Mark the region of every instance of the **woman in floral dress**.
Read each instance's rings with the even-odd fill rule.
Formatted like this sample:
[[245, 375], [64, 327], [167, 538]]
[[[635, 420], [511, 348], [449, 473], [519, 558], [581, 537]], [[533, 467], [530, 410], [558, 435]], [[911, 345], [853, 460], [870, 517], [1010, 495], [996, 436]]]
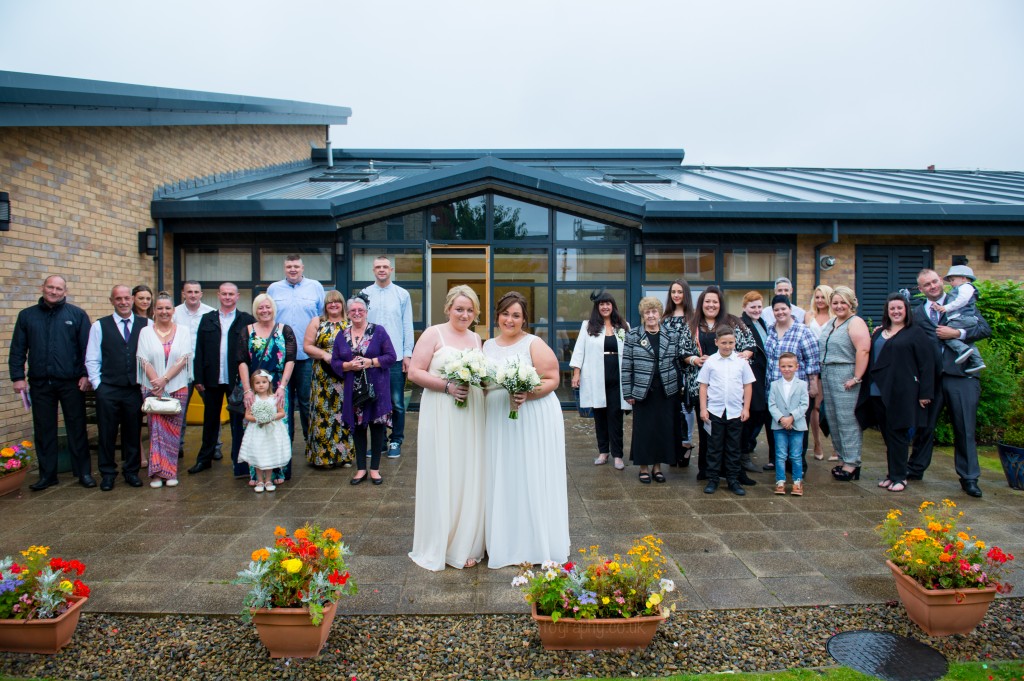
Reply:
[[305, 332], [303, 347], [309, 357], [314, 360], [311, 385], [309, 430], [306, 446], [306, 460], [310, 465], [322, 468], [332, 468], [336, 466], [351, 467], [353, 460], [353, 446], [350, 429], [342, 421], [343, 397], [343, 380], [334, 373], [330, 366], [335, 339], [339, 332], [349, 326], [345, 314], [345, 302], [341, 293], [333, 289], [325, 294], [325, 314], [312, 319]]

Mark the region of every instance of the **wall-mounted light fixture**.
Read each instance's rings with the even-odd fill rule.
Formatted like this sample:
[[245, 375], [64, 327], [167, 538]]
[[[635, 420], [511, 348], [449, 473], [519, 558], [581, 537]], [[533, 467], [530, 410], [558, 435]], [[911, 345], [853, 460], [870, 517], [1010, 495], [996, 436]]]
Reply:
[[10, 231], [10, 225], [11, 215], [10, 208], [10, 198], [8, 192], [0, 192], [0, 231]]
[[823, 255], [819, 260], [820, 269], [824, 271], [831, 270], [835, 266], [837, 261], [834, 256], [827, 255]]
[[339, 258], [343, 258], [345, 254], [345, 246], [344, 242], [337, 242], [335, 245], [335, 255]]
[[157, 235], [157, 230], [154, 228], [148, 228], [138, 232], [138, 245], [139, 253], [150, 256], [156, 256], [158, 252]]
[[638, 241], [633, 244], [633, 253], [634, 257], [638, 259], [642, 257], [644, 253], [643, 243]]
[[990, 239], [985, 242], [984, 251], [984, 260], [993, 263], [998, 263], [1000, 256], [1000, 243], [998, 239]]

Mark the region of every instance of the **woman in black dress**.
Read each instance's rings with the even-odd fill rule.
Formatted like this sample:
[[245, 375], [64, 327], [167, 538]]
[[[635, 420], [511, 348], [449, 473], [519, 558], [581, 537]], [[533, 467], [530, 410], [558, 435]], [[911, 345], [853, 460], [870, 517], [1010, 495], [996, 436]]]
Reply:
[[[682, 351], [684, 355], [696, 354], [696, 345], [690, 333], [690, 326], [694, 311], [691, 290], [685, 279], [676, 279], [670, 286], [666, 299], [665, 310], [662, 316], [662, 326], [679, 334]], [[686, 391], [681, 389], [679, 393], [680, 410], [674, 416], [675, 448], [675, 458], [669, 463], [675, 467], [688, 467], [696, 436], [694, 406], [686, 398]]]
[[645, 297], [638, 303], [643, 325], [627, 332], [623, 348], [621, 383], [623, 395], [634, 411], [633, 436], [631, 446], [631, 461], [640, 466], [639, 481], [647, 485], [653, 480], [662, 484], [666, 480], [660, 465], [670, 462], [675, 456], [673, 414], [678, 412], [678, 395], [679, 387], [676, 359], [680, 354], [679, 335], [661, 326], [662, 306], [660, 301], [652, 297]]

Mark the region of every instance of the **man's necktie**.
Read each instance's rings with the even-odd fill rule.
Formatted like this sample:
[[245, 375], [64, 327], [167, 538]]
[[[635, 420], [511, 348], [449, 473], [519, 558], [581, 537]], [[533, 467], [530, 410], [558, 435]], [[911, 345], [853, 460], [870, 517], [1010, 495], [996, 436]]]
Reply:
[[130, 339], [130, 319], [123, 319], [122, 322], [124, 326], [124, 339], [127, 344]]

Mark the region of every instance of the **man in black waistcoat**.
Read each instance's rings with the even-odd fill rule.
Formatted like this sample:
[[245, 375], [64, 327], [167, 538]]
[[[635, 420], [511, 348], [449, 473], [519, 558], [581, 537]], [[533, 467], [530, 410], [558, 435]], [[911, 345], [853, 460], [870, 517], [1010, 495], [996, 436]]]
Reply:
[[[82, 310], [66, 301], [67, 283], [61, 275], [50, 275], [44, 282], [38, 304], [22, 310], [18, 315], [10, 345], [9, 370], [15, 392], [19, 393], [27, 406], [31, 402], [36, 450], [39, 467], [39, 480], [28, 487], [35, 492], [57, 484], [58, 452], [58, 405], [63, 413], [73, 473], [82, 486], [89, 488], [97, 486], [91, 474], [91, 458], [89, 453], [84, 395], [81, 391], [88, 388], [84, 359], [90, 326], [89, 316]], [[29, 364], [26, 383], [25, 361]]]
[[110, 299], [115, 311], [113, 315], [103, 317], [94, 322], [90, 330], [85, 362], [90, 382], [96, 392], [99, 448], [98, 465], [101, 476], [101, 491], [112, 491], [117, 473], [117, 466], [114, 450], [119, 428], [121, 433], [122, 453], [122, 471], [126, 482], [134, 488], [144, 485], [139, 478], [141, 459], [141, 426], [139, 417], [142, 404], [142, 397], [137, 375], [137, 349], [139, 334], [151, 322], [133, 314], [131, 289], [124, 285], [117, 285], [112, 288]]
[[[203, 441], [195, 464], [187, 471], [192, 474], [211, 468], [221, 426], [221, 412], [225, 399], [238, 383], [238, 351], [241, 336], [249, 324], [255, 323], [255, 318], [247, 312], [237, 310], [238, 288], [234, 283], [224, 282], [218, 289], [220, 308], [202, 316], [198, 326], [193, 366], [195, 387], [201, 394], [204, 404]], [[248, 477], [248, 465], [238, 463], [238, 455], [243, 435], [243, 414], [228, 412], [232, 438], [231, 455], [235, 477]]]

